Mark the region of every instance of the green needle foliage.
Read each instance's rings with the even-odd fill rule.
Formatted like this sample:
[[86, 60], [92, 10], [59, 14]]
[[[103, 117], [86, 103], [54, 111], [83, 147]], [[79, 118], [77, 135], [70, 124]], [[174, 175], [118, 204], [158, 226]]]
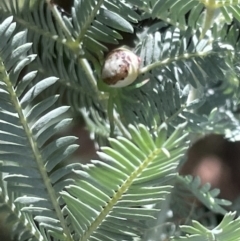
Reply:
[[[192, 140], [210, 133], [222, 134], [231, 141], [240, 140], [239, 103], [239, 72], [240, 48], [239, 40], [240, 0], [74, 0], [69, 13], [63, 12], [53, 0], [0, 0], [0, 215], [5, 217], [3, 222], [11, 231], [11, 240], [24, 241], [59, 241], [172, 240], [213, 240], [238, 241], [240, 222], [237, 212], [228, 212], [229, 201], [218, 198], [219, 190], [211, 188], [210, 184], [201, 185], [201, 180], [197, 177], [179, 175], [180, 166], [184, 161]], [[103, 83], [101, 73], [106, 56], [114, 48], [126, 43], [140, 59], [139, 75], [132, 85], [121, 88], [112, 88]], [[78, 149], [77, 139], [85, 137], [59, 134], [80, 116], [98, 148], [98, 158], [86, 164], [81, 163], [81, 156], [73, 158], [72, 154]], [[220, 225], [215, 218], [217, 214], [225, 215]], [[198, 205], [194, 204], [193, 199], [198, 199]]]
[[234, 212], [229, 212], [229, 213], [225, 215], [225, 216], [221, 222], [218, 226], [211, 230], [208, 229], [196, 221], [193, 221], [193, 222], [192, 226], [184, 225], [181, 226], [181, 230], [186, 233], [189, 233], [185, 236], [181, 236], [177, 238], [173, 239], [174, 240], [193, 240], [197, 241], [204, 240], [221, 240], [219, 241], [228, 240], [239, 240], [240, 231], [239, 226], [239, 217], [235, 219], [236, 213]]

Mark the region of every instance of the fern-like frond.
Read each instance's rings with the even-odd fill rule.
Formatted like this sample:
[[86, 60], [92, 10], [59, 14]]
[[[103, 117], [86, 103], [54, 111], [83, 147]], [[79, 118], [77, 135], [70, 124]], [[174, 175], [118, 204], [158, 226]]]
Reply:
[[192, 226], [186, 225], [182, 225], [181, 227], [181, 231], [187, 234], [183, 236], [177, 237], [173, 239], [174, 241], [181, 240], [195, 241], [210, 240], [232, 240], [236, 241], [239, 240], [240, 231], [239, 228], [240, 222], [240, 218], [234, 219], [236, 215], [236, 212], [228, 212], [224, 217], [220, 224], [216, 227], [214, 229], [210, 230], [198, 222], [194, 220], [193, 222], [192, 220]]
[[[188, 123], [187, 126], [188, 131], [197, 134], [197, 133], [202, 136], [213, 133], [213, 132], [217, 134], [222, 135], [226, 138], [230, 140], [235, 141], [239, 140], [239, 136], [240, 132], [239, 125], [238, 115], [233, 113], [223, 106], [219, 108], [215, 108], [211, 109], [212, 111], [208, 114], [209, 109], [206, 104], [201, 107], [201, 109], [206, 108], [206, 113], [202, 113], [195, 107], [194, 109], [194, 103], [192, 107], [190, 102], [190, 104], [184, 106], [174, 115], [168, 119], [170, 124], [174, 126], [181, 123], [186, 122]], [[202, 99], [197, 99], [191, 103], [195, 102], [198, 107], [198, 100], [200, 105]]]
[[[185, 30], [189, 27], [196, 29], [202, 28], [202, 36], [204, 36], [207, 30], [211, 28], [212, 25], [216, 19], [218, 23], [222, 22], [226, 22], [230, 23], [235, 17], [239, 21], [240, 17], [239, 13], [240, 5], [240, 0], [233, 1], [225, 0], [214, 0], [210, 1], [206, 0], [191, 0], [187, 1], [183, 0], [147, 0], [143, 1], [139, 0], [129, 0], [130, 3], [136, 6], [144, 12], [143, 16], [146, 15], [152, 18], [158, 18], [172, 25], [181, 29], [181, 30]], [[219, 19], [220, 13], [224, 16]]]
[[109, 127], [108, 127], [105, 125], [106, 123], [102, 117], [92, 108], [91, 108], [88, 110], [87, 111], [84, 107], [83, 109], [81, 109], [82, 116], [84, 119], [87, 127], [89, 131], [95, 134], [106, 138], [109, 137]]
[[102, 0], [94, 1], [89, 1], [85, 0], [81, 1], [76, 0], [72, 9], [71, 18], [61, 15], [56, 6], [48, 1], [48, 5], [43, 1], [37, 1], [32, 7], [31, 0], [24, 0], [20, 5], [19, 1], [11, 0], [9, 4], [4, 3], [0, 4], [1, 11], [15, 16], [18, 23], [23, 26], [28, 28], [30, 31], [31, 41], [34, 37], [35, 42], [37, 43], [41, 42], [42, 47], [44, 46], [43, 56], [54, 55], [55, 51], [55, 47], [61, 54], [64, 52], [69, 56], [69, 54], [85, 55], [88, 56], [87, 52], [93, 54], [98, 54], [102, 59], [103, 55], [102, 51], [108, 51], [104, 43], [113, 43], [118, 44], [117, 40], [122, 38], [120, 34], [113, 29], [133, 33], [133, 28], [130, 22], [137, 22], [139, 18], [138, 14], [128, 5], [122, 2]]
[[[200, 26], [201, 18], [200, 18], [204, 8], [202, 1], [194, 0], [185, 1], [183, 0], [169, 0], [165, 1], [161, 0], [143, 0], [145, 1], [137, 0], [129, 0], [129, 2], [135, 6], [143, 12], [142, 17], [146, 18], [147, 15], [150, 18], [159, 18], [165, 22], [180, 28], [180, 29], [184, 30], [188, 27], [192, 27], [195, 28]], [[188, 17], [185, 16], [188, 14]]]
[[[59, 25], [56, 25], [54, 19], [50, 10], [46, 6], [45, 1], [35, 1], [34, 5], [31, 0], [18, 1], [12, 0], [7, 3], [1, 0], [0, 6], [0, 10], [2, 14], [8, 15], [12, 15], [15, 17], [15, 21], [21, 26], [28, 29], [28, 36], [30, 41], [34, 41], [33, 46], [33, 50], [35, 53], [39, 52], [41, 53], [39, 57], [44, 60], [50, 55], [50, 56], [55, 54], [55, 47], [61, 55], [66, 52], [66, 48], [64, 48], [67, 38], [66, 34]], [[44, 46], [44, 51], [38, 51], [40, 46], [42, 50]]]
[[[207, 38], [201, 40], [197, 31], [195, 35], [190, 28], [185, 32], [175, 28], [170, 28], [161, 34], [160, 32], [150, 33], [146, 32], [146, 36], [142, 39], [137, 47], [137, 52], [141, 56], [142, 64], [141, 74], [137, 81], [140, 82], [147, 80], [149, 81], [141, 88], [127, 88], [115, 91], [115, 96], [113, 100], [121, 121], [125, 124], [134, 123], [142, 123], [154, 129], [158, 123], [166, 122], [174, 127], [181, 123], [188, 121], [188, 129], [194, 132], [204, 132], [208, 119], [211, 109], [204, 116], [195, 112], [210, 97], [204, 92], [204, 88], [221, 80], [226, 83], [225, 86], [230, 86], [236, 95], [237, 90], [234, 85], [229, 83], [230, 70], [234, 73], [232, 66], [233, 47], [216, 42], [211, 42]], [[229, 91], [225, 90], [226, 94], [219, 96], [222, 101], [227, 98], [231, 98]], [[194, 88], [186, 93], [188, 86], [193, 86]], [[201, 96], [196, 95], [193, 91], [198, 91]], [[215, 66], [210, 68], [208, 66]]]
[[210, 190], [211, 186], [209, 183], [202, 185], [201, 186], [201, 181], [199, 177], [197, 177], [193, 178], [193, 177], [189, 175], [184, 177], [182, 176], [178, 176], [178, 180], [185, 188], [190, 190], [203, 204], [211, 210], [217, 213], [220, 213], [224, 215], [227, 211], [221, 206], [228, 206], [232, 203], [228, 201], [227, 200], [219, 199], [217, 197], [220, 192], [220, 190], [215, 188], [215, 189]]
[[239, 21], [240, 19], [240, 13], [239, 15], [240, 7], [240, 1], [238, 0], [231, 1], [227, 0], [213, 1], [212, 3], [205, 0], [203, 1], [202, 1], [207, 8], [210, 8], [219, 9], [220, 11], [223, 15], [226, 21], [230, 23], [233, 19], [234, 18]]
[[[187, 147], [186, 138], [187, 135], [183, 133], [184, 126], [179, 127], [167, 140], [167, 133], [165, 124], [152, 136], [145, 126], [139, 124], [138, 129], [131, 125], [129, 128], [131, 139], [127, 139], [123, 137], [109, 140], [112, 147], [104, 147], [99, 154], [105, 162], [101, 161], [94, 161], [90, 164], [83, 166], [83, 169], [75, 172], [81, 176], [82, 180], [78, 181], [74, 184], [66, 188], [62, 195], [67, 205], [65, 210], [72, 222], [75, 231], [79, 236], [79, 240], [112, 240], [131, 239], [138, 236], [142, 236], [144, 232], [145, 222], [153, 219], [158, 209], [154, 208], [155, 204], [165, 200], [166, 196], [171, 190], [172, 181], [176, 174], [176, 168], [181, 157], [184, 153]], [[145, 205], [153, 205], [152, 209]]]
[[[174, 83], [170, 80], [160, 82], [157, 78], [150, 75], [145, 75], [140, 79], [144, 80], [144, 78], [148, 79], [150, 76], [150, 81], [141, 89], [126, 90], [122, 90], [123, 96], [120, 95], [120, 102], [117, 106], [118, 113], [119, 113], [124, 124], [134, 123], [143, 123], [148, 126], [152, 129], [156, 129], [158, 127], [158, 123], [166, 122], [167, 124], [182, 111], [185, 107], [185, 100], [182, 95], [182, 91], [178, 83]], [[159, 81], [160, 83], [154, 84]]]
[[[18, 203], [14, 203], [14, 197], [13, 193], [9, 192], [8, 193], [7, 187], [7, 183], [6, 183], [2, 181], [3, 177], [2, 173], [0, 173], [0, 211], [1, 217], [4, 217], [3, 223], [8, 227], [14, 227], [12, 228], [11, 239], [14, 240], [24, 240], [22, 241], [29, 239], [37, 241], [42, 239], [42, 237], [41, 233], [37, 229], [33, 219], [29, 214], [22, 213], [19, 208], [21, 208]], [[2, 163], [0, 163], [0, 167], [2, 167]]]
[[[197, 88], [199, 84], [204, 86], [209, 81], [215, 81], [219, 79], [224, 79], [225, 71], [229, 70], [228, 60], [227, 62], [228, 55], [234, 48], [230, 45], [226, 45], [216, 42], [212, 42], [207, 39], [200, 39], [199, 32], [194, 33], [190, 28], [183, 32], [175, 28], [171, 28], [163, 34], [157, 32], [153, 34], [148, 34], [144, 40], [137, 46], [137, 51], [140, 55], [144, 67], [141, 69], [141, 73], [145, 73], [149, 71], [154, 76], [162, 75], [162, 78], [168, 78], [177, 81], [186, 86], [186, 84], [190, 84], [195, 88]], [[214, 66], [214, 68], [209, 68], [211, 62]]]
[[[79, 164], [72, 164], [61, 167], [61, 163], [79, 146], [74, 143], [77, 138], [73, 136], [62, 137], [54, 140], [53, 136], [58, 130], [63, 128], [70, 123], [71, 119], [67, 118], [69, 107], [63, 106], [53, 109], [51, 108], [58, 98], [57, 94], [39, 102], [37, 101], [37, 97], [46, 89], [56, 84], [57, 78], [51, 77], [42, 80], [33, 86], [32, 82], [37, 73], [34, 71], [28, 73], [18, 80], [19, 75], [25, 66], [32, 62], [36, 56], [27, 54], [31, 47], [31, 43], [22, 43], [24, 32], [14, 33], [16, 24], [12, 22], [13, 17], [8, 17], [0, 26], [0, 94], [0, 158], [3, 163], [0, 167], [0, 171], [4, 173], [3, 181], [8, 183], [7, 187], [9, 192], [15, 197], [12, 201], [16, 204], [24, 215], [34, 218], [41, 228], [41, 236], [38, 240], [43, 240], [45, 236], [45, 232], [62, 240], [66, 239], [71, 240], [71, 235], [60, 207], [63, 203], [59, 196], [59, 192], [70, 181], [64, 177], [70, 173], [73, 168], [78, 168]], [[20, 240], [24, 240], [19, 236]]]
[[[171, 19], [167, 22], [170, 22], [172, 24], [177, 25], [182, 29], [186, 29], [188, 25], [189, 26], [192, 27], [196, 27], [198, 21], [204, 6], [201, 2], [201, 1], [192, 0], [185, 2], [187, 1], [177, 0], [178, 1], [172, 0], [168, 0], [167, 2], [162, 0], [157, 0], [154, 4], [151, 9], [151, 14], [153, 18], [159, 18], [163, 20], [167, 19]], [[189, 18], [187, 20], [186, 16], [187, 12], [189, 14]]]
[[215, 214], [219, 214], [223, 215], [227, 213], [227, 210], [231, 209], [230, 201], [218, 198], [220, 191], [219, 189], [215, 188], [212, 189], [210, 184], [208, 183], [202, 185], [199, 177], [193, 177], [190, 175], [186, 176], [178, 176], [175, 183], [174, 188], [171, 194], [171, 199], [170, 208], [173, 213], [172, 218], [170, 221], [177, 222], [180, 224], [187, 224], [191, 223], [191, 220], [198, 220], [202, 224], [207, 227], [215, 227], [219, 223], [217, 219], [218, 216]]
[[208, 118], [208, 122], [205, 123], [205, 133], [208, 134], [213, 132], [213, 129], [216, 134], [221, 134], [223, 135], [230, 140], [234, 141], [238, 141], [240, 137], [239, 119], [237, 115], [235, 115], [231, 112], [228, 110], [222, 110], [219, 108], [214, 108], [211, 112]]
[[101, 43], [118, 43], [117, 40], [122, 37], [114, 30], [121, 30], [121, 31], [133, 33], [133, 27], [128, 21], [132, 22], [136, 22], [139, 18], [138, 14], [133, 11], [131, 7], [122, 2], [116, 0], [112, 1], [105, 0], [93, 1], [84, 0], [80, 2], [75, 0], [74, 4], [74, 8], [72, 8], [72, 28], [71, 32], [73, 32], [77, 43], [79, 44], [82, 43], [85, 47], [85, 48], [93, 53], [96, 52], [99, 54], [102, 51], [106, 50]]
[[[72, 60], [71, 59], [69, 63], [65, 63], [63, 58], [58, 53], [56, 58], [54, 62], [53, 59], [46, 59], [45, 63], [48, 67], [42, 72], [42, 76], [53, 74], [55, 76], [59, 76], [59, 81], [52, 88], [48, 89], [46, 93], [46, 97], [55, 94], [56, 92], [60, 94], [58, 102], [60, 103], [66, 103], [71, 106], [74, 111], [79, 113], [81, 109], [86, 106], [90, 106], [95, 108], [100, 112], [105, 112], [107, 100], [107, 98], [96, 89], [96, 84], [93, 70], [90, 67], [86, 60], [83, 61], [86, 68], [85, 70], [80, 67], [79, 64]], [[32, 67], [37, 69], [37, 64]], [[88, 81], [91, 79], [93, 81]]]
[[[20, 3], [15, 0], [11, 0], [8, 4], [0, 3], [0, 11], [4, 14], [13, 14], [17, 23], [24, 28], [28, 28], [28, 40], [34, 43], [33, 51], [40, 53], [37, 65], [34, 68], [42, 72], [44, 77], [49, 76], [49, 73], [53, 74], [60, 78], [59, 82], [62, 86], [60, 91], [65, 91], [70, 104], [74, 103], [76, 111], [86, 104], [92, 106], [99, 106], [103, 110], [102, 96], [97, 87], [97, 78], [99, 78], [101, 67], [99, 61], [102, 63], [104, 54], [108, 50], [105, 44], [112, 43], [118, 44], [117, 39], [122, 39], [120, 34], [115, 30], [119, 30], [133, 33], [133, 28], [130, 22], [137, 22], [138, 16], [129, 5], [118, 1], [105, 1], [107, 0], [91, 1], [87, 0], [74, 2], [71, 17], [61, 15], [57, 7], [49, 2], [37, 1], [32, 7], [31, 0], [25, 0]], [[90, 67], [94, 65], [95, 73]], [[71, 77], [68, 73], [72, 73]]]

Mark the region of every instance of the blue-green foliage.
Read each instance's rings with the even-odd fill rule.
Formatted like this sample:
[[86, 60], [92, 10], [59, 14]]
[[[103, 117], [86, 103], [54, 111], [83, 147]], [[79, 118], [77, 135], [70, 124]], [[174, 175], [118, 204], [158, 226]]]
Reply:
[[[239, 219], [233, 220], [235, 214], [227, 212], [224, 206], [230, 203], [217, 197], [219, 191], [207, 184], [202, 186], [198, 178], [178, 176], [178, 166], [189, 145], [190, 135], [203, 135], [207, 133], [219, 133], [232, 140], [240, 140], [240, 134], [238, 110], [239, 106], [239, 35], [240, 1], [168, 0], [75, 0], [70, 14], [63, 14], [53, 0], [1, 0], [0, 5], [0, 213], [7, 213], [4, 224], [11, 226], [12, 236], [15, 240], [73, 241], [130, 240], [164, 240], [173, 235], [175, 239], [202, 240], [239, 240]], [[139, 75], [133, 85], [120, 89], [100, 89], [102, 65], [105, 57], [114, 44], [118, 47], [125, 35], [130, 36], [134, 46], [133, 51], [142, 59]], [[88, 164], [73, 162], [71, 155], [78, 147], [75, 136], [58, 137], [58, 133], [71, 124], [72, 116], [82, 117], [100, 148], [98, 160], [93, 160]], [[187, 217], [196, 219], [201, 216], [196, 210], [192, 211], [187, 197], [194, 196], [213, 212], [224, 214], [225, 218], [219, 226], [211, 231], [194, 220], [193, 226], [188, 226]], [[185, 219], [187, 225], [179, 227], [179, 219]], [[170, 222], [175, 231], [164, 229]], [[110, 122], [114, 129], [110, 139]], [[217, 224], [212, 220], [209, 225]]]

